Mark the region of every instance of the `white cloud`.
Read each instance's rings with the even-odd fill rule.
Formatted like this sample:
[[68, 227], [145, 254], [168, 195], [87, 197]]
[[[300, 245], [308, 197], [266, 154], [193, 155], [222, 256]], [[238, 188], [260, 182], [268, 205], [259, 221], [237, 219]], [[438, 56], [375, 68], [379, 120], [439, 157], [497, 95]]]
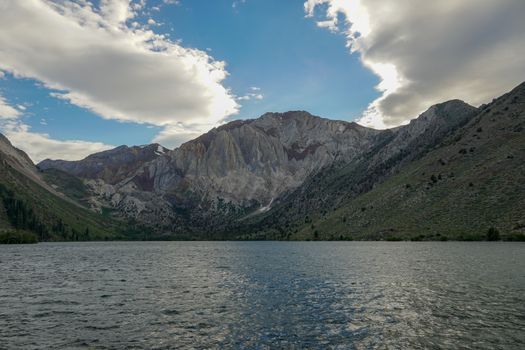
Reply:
[[421, 1], [401, 0], [397, 1], [383, 0], [307, 0], [304, 5], [308, 16], [314, 16], [317, 8], [325, 10], [323, 17], [318, 19], [318, 26], [345, 33], [350, 50], [359, 54], [364, 65], [380, 77], [379, 89], [383, 95], [372, 103], [359, 122], [376, 127], [390, 127], [405, 123], [433, 104], [457, 97], [475, 105], [483, 103], [509, 90], [524, 80], [525, 67], [525, 22], [522, 17], [525, 12], [525, 0], [463, 0]]
[[[14, 146], [23, 150], [28, 154], [35, 163], [47, 158], [60, 159], [75, 160], [83, 158], [88, 155], [97, 152], [115, 147], [101, 143], [76, 140], [69, 140], [63, 141], [52, 139], [48, 134], [31, 132], [30, 127], [21, 121], [22, 112], [9, 105], [5, 98], [0, 95], [0, 130], [11, 142]], [[45, 119], [41, 119], [41, 124], [46, 124]]]
[[187, 141], [197, 138], [205, 132], [209, 131], [214, 127], [218, 126], [218, 124], [193, 124], [187, 125], [180, 123], [175, 125], [171, 125], [163, 129], [153, 140], [153, 142], [161, 144], [166, 147], [172, 149]]
[[237, 96], [236, 99], [239, 101], [261, 100], [264, 99], [264, 96], [261, 92], [260, 94], [261, 88], [253, 86], [249, 88], [249, 92], [248, 92], [241, 96]]
[[[100, 13], [102, 17], [107, 23], [118, 27], [122, 25], [129, 19], [134, 17], [134, 14], [129, 0], [100, 0]], [[74, 4], [73, 2], [69, 5], [65, 5], [63, 8], [73, 12], [75, 11], [74, 6], [69, 6]], [[90, 11], [92, 5], [88, 3], [88, 6], [85, 7], [86, 11]], [[60, 6], [55, 4], [57, 10], [63, 10]], [[90, 17], [92, 17], [91, 14], [86, 14]], [[45, 0], [42, 2], [46, 2]], [[140, 3], [139, 6], [140, 9]]]
[[[128, 24], [135, 16], [135, 6], [131, 6], [130, 0], [102, 0], [98, 9], [86, 1], [16, 0], [3, 0], [0, 4], [0, 68], [19, 77], [32, 78], [42, 82], [47, 88], [57, 90], [54, 95], [92, 111], [105, 118], [140, 123], [148, 123], [166, 128], [165, 133], [179, 123], [216, 125], [239, 110], [233, 94], [221, 84], [227, 75], [224, 62], [214, 60], [204, 51], [182, 47], [179, 42], [173, 42], [141, 25]], [[177, 1], [164, 1], [171, 5]]]
[[4, 134], [11, 142], [14, 146], [21, 149], [26, 152], [35, 163], [47, 158], [70, 160], [76, 160], [81, 159], [91, 154], [113, 148], [114, 146], [102, 143], [77, 140], [57, 140], [50, 138], [49, 134], [31, 132], [28, 125], [21, 123], [8, 123], [7, 125], [3, 125], [2, 130]]
[[253, 99], [257, 100], [261, 100], [265, 98], [264, 97], [262, 94], [256, 93], [248, 93], [248, 94], [241, 96], [237, 97], [237, 100], [242, 101], [248, 101]]
[[246, 3], [246, 0], [234, 0], [232, 3], [232, 8], [236, 9], [239, 5]]
[[21, 112], [15, 108], [9, 105], [5, 98], [4, 97], [0, 95], [0, 120], [13, 119], [14, 119], [18, 118], [21, 114]]

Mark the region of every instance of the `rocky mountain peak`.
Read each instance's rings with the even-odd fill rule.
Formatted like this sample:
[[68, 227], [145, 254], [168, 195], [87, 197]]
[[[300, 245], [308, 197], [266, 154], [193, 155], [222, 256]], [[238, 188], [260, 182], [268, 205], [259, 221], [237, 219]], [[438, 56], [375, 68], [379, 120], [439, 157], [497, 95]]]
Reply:
[[[478, 109], [460, 100], [451, 100], [446, 102], [434, 105], [429, 108], [416, 118], [411, 120], [409, 124], [392, 129], [384, 131], [383, 137], [387, 140], [378, 152], [371, 163], [373, 167], [392, 159], [397, 159], [403, 154], [412, 154], [415, 158], [419, 153], [423, 149], [432, 147], [443, 140], [446, 135], [469, 122], [477, 113]], [[405, 161], [410, 161], [412, 157], [407, 157]]]
[[364, 153], [373, 145], [375, 137], [381, 132], [352, 123], [321, 118], [304, 111], [292, 111], [283, 113], [267, 113], [256, 119], [234, 121], [218, 127], [170, 152], [170, 159], [157, 159], [136, 175], [142, 188], [153, 188], [153, 192], [168, 193], [175, 197], [178, 203], [197, 198], [201, 201], [213, 202], [218, 198], [234, 205], [266, 205], [284, 192], [299, 186], [307, 176], [338, 159], [351, 159]]
[[417, 120], [421, 121], [430, 120], [437, 118], [451, 119], [461, 117], [466, 114], [472, 113], [477, 111], [477, 108], [470, 105], [459, 99], [455, 99], [440, 103], [432, 106], [418, 117]]

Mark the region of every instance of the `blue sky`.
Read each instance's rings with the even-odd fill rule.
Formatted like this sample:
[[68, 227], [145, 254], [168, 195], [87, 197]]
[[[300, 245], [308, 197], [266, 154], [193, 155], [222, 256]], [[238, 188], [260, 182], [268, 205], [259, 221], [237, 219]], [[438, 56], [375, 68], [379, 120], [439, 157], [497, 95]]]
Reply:
[[[148, 1], [148, 14], [139, 15], [136, 20], [145, 23], [151, 18], [160, 24], [151, 27], [156, 33], [169, 35], [172, 41], [181, 40], [182, 46], [206, 50], [214, 59], [226, 62], [229, 75], [223, 84], [238, 96], [258, 92], [264, 99], [241, 100], [239, 113], [228, 116], [227, 120], [251, 118], [257, 117], [268, 111], [283, 111], [301, 109], [325, 117], [349, 120], [356, 118], [379, 93], [374, 88], [379, 79], [361, 65], [357, 54], [350, 55], [343, 35], [335, 35], [319, 27], [311, 19], [306, 18], [302, 1], [254, 0], [233, 4], [232, 0], [193, 0], [181, 2], [177, 5], [167, 5], [160, 1]], [[102, 142], [113, 145], [126, 144], [130, 145], [150, 143], [161, 127], [156, 126], [104, 119], [89, 110], [50, 96], [51, 90], [44, 87], [33, 79], [17, 79], [7, 73], [0, 83], [1, 92], [10, 103], [27, 107], [24, 119], [34, 132], [45, 133], [58, 140], [76, 139]], [[251, 91], [251, 87], [258, 87], [260, 91]], [[161, 11], [150, 10], [158, 5]]]
[[208, 1], [196, 0], [189, 2], [181, 2], [180, 6], [168, 7], [154, 18], [167, 25], [160, 28], [172, 34], [172, 38], [182, 38], [183, 44], [203, 49], [211, 48], [210, 54], [217, 59], [226, 61], [230, 76], [225, 82], [237, 95], [241, 95], [252, 86], [260, 87], [265, 99], [252, 103], [243, 103], [243, 107], [237, 117], [244, 118], [256, 117], [267, 111], [282, 111], [303, 109], [322, 116], [350, 120], [359, 116], [369, 103], [380, 94], [373, 88], [379, 81], [378, 77], [362, 66], [357, 54], [350, 55], [343, 35], [336, 35], [316, 26], [315, 22], [305, 16], [303, 1], [255, 0], [240, 2], [233, 9], [231, 0]]
[[476, 0], [422, 2], [415, 6], [411, 0], [214, 0], [3, 0], [0, 5], [0, 131], [37, 161], [47, 158], [78, 159], [92, 153], [123, 144], [138, 145], [157, 142], [171, 148], [229, 120], [255, 118], [269, 111], [305, 110], [323, 117], [357, 122], [368, 127], [387, 128], [406, 123], [433, 104], [457, 98], [478, 106], [524, 81], [519, 72], [525, 72], [525, 22], [521, 18], [525, 8], [524, 0], [507, 0], [480, 2]]

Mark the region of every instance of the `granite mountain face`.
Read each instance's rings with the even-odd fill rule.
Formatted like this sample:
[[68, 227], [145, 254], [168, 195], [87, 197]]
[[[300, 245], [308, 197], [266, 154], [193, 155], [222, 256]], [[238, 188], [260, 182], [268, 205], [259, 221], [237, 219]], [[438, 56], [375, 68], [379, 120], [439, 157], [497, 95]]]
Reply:
[[172, 151], [132, 160], [133, 167], [123, 167], [121, 161], [129, 151], [125, 146], [90, 156], [83, 160], [74, 162], [45, 160], [38, 165], [44, 170], [55, 168], [83, 178], [93, 194], [90, 202], [92, 207], [98, 209], [108, 205], [126, 218], [133, 218], [145, 223], [154, 221], [160, 224], [159, 228], [174, 230], [177, 226], [193, 222], [220, 221], [219, 215], [225, 218], [238, 217], [269, 209], [273, 201], [284, 193], [300, 186], [306, 178], [335, 161], [351, 161], [373, 148], [382, 132], [360, 126], [354, 123], [324, 119], [300, 112], [268, 113], [257, 119], [232, 122], [212, 130]]
[[[313, 221], [318, 220], [383, 187], [406, 170], [447, 146], [455, 139], [470, 131], [495, 103], [508, 104], [493, 119], [502, 120], [511, 112], [513, 116], [503, 128], [519, 128], [523, 123], [523, 104], [521, 95], [525, 89], [524, 83], [512, 91], [512, 103], [502, 98], [478, 109], [456, 99], [433, 106], [405, 126], [387, 130], [375, 130], [352, 123], [319, 118], [306, 112], [267, 113], [257, 119], [234, 121], [214, 129], [174, 150], [167, 150], [156, 144], [139, 147], [121, 147], [89, 156], [83, 160], [71, 162], [45, 160], [38, 165], [57, 190], [67, 193], [67, 186], [61, 186], [67, 176], [80, 179], [85, 188], [85, 205], [99, 212], [109, 213], [116, 218], [139, 223], [171, 237], [210, 238], [295, 238], [302, 239], [320, 237], [327, 238], [324, 231], [312, 229]], [[496, 122], [482, 127], [486, 136], [496, 135], [503, 126]], [[369, 225], [368, 232], [371, 236], [386, 228]], [[475, 157], [483, 158], [488, 154], [486, 150], [481, 154], [474, 153]], [[351, 232], [353, 227], [340, 228]], [[448, 164], [444, 156], [442, 162]]]
[[379, 132], [365, 128], [353, 123], [323, 119], [304, 112], [289, 112], [285, 113], [268, 113], [256, 120], [235, 121], [213, 130], [192, 141], [186, 143], [171, 153], [169, 163], [156, 162], [160, 167], [147, 170], [146, 177], [155, 183], [154, 189], [183, 196], [188, 190], [202, 202], [211, 202], [218, 200], [246, 207], [267, 207], [281, 194], [302, 184], [307, 177], [337, 159], [349, 161], [371, 148]]

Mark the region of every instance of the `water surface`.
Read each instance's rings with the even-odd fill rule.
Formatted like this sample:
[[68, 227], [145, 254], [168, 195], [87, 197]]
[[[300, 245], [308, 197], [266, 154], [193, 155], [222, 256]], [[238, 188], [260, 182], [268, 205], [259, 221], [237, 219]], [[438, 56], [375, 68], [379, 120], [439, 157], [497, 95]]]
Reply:
[[0, 246], [0, 349], [92, 349], [256, 348], [324, 348], [357, 349], [382, 348], [525, 349], [525, 243], [438, 242], [198, 242], [100, 242], [96, 243], [51, 243], [17, 246]]

